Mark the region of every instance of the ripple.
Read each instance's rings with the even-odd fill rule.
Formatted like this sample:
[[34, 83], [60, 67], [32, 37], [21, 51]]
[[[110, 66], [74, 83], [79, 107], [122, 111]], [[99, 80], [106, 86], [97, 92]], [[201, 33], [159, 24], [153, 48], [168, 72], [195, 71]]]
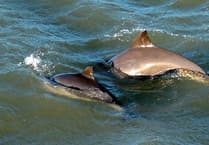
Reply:
[[199, 1], [193, 0], [188, 1], [184, 0], [176, 0], [175, 3], [173, 3], [172, 7], [175, 8], [184, 10], [182, 9], [186, 10], [184, 9], [188, 9], [195, 10], [193, 9], [198, 8], [202, 6], [202, 5], [206, 5], [208, 1], [206, 0], [197, 0]]
[[[64, 105], [57, 99], [55, 104], [41, 98], [45, 92], [41, 87], [38, 77], [55, 73], [70, 72], [80, 72], [86, 65], [94, 65], [99, 61], [113, 57], [129, 46], [138, 33], [147, 29], [152, 40], [157, 46], [169, 49], [188, 57], [208, 70], [209, 66], [209, 60], [208, 56], [209, 50], [209, 21], [208, 16], [209, 4], [207, 0], [192, 1], [182, 0], [161, 0], [157, 1], [149, 0], [119, 0], [105, 1], [91, 0], [87, 1], [83, 0], [78, 1], [74, 0], [28, 0], [0, 0], [0, 49], [1, 57], [0, 68], [1, 79], [0, 128], [0, 132], [5, 134], [0, 143], [7, 144], [40, 144], [44, 142], [51, 144], [85, 144], [87, 139], [92, 144], [114, 144], [189, 144], [193, 143], [200, 144], [207, 144], [208, 138], [208, 87], [189, 81], [180, 81], [169, 83], [151, 83], [140, 82], [127, 85], [127, 80], [123, 84], [119, 81], [106, 70], [101, 69], [96, 76], [101, 83], [123, 101], [127, 104], [124, 108], [131, 112], [133, 116], [130, 120], [120, 121], [124, 114], [118, 115], [109, 109], [105, 109], [105, 105], [84, 103], [76, 101]], [[9, 103], [4, 103], [3, 99], [8, 99], [20, 107], [21, 111]], [[143, 113], [143, 117], [133, 118], [137, 113]], [[71, 107], [76, 104], [76, 108]], [[67, 99], [62, 101], [66, 103]], [[59, 98], [59, 96], [51, 96]]]
[[16, 107], [9, 104], [3, 103], [4, 102], [0, 103], [0, 108], [1, 120], [0, 121], [2, 121], [6, 120], [6, 118], [10, 120], [13, 120], [16, 115], [17, 115], [18, 111], [18, 109]]

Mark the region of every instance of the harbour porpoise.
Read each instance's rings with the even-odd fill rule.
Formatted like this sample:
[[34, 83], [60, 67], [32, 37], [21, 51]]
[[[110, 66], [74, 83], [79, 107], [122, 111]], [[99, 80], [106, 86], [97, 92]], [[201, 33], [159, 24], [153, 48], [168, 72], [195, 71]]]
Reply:
[[116, 99], [115, 96], [110, 93], [110, 92], [97, 82], [94, 76], [93, 67], [91, 66], [87, 66], [82, 73], [66, 73], [55, 75], [49, 78], [47, 82], [47, 88], [54, 92], [54, 93], [63, 94], [70, 96], [73, 98], [77, 98], [85, 100], [97, 100], [108, 103], [115, 104], [119, 104]]
[[181, 77], [188, 77], [197, 79], [204, 78], [202, 79], [208, 78], [205, 71], [199, 66], [190, 60], [181, 55], [169, 50], [157, 47], [155, 44], [154, 45], [148, 35], [147, 31], [143, 31], [135, 40], [129, 49], [126, 50], [112, 58], [110, 61], [112, 65], [112, 69], [115, 74], [120, 76], [121, 77], [127, 77], [125, 76], [134, 77], [138, 77], [149, 76], [151, 77], [161, 75], [167, 73], [165, 72], [175, 71], [176, 74]]

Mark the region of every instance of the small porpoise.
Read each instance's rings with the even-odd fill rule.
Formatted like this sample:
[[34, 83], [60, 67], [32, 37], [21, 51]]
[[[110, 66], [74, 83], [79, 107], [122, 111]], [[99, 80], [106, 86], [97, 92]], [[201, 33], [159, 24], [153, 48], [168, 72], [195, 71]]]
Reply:
[[161, 48], [158, 47], [152, 43], [148, 35], [147, 31], [143, 31], [136, 39], [130, 48], [124, 51], [110, 60], [112, 67], [113, 72], [123, 78], [124, 77], [137, 77], [150, 76], [148, 77], [160, 76], [167, 73], [168, 72], [175, 72], [175, 75], [176, 73], [178, 77], [188, 77], [194, 79], [209, 80], [208, 76], [204, 70], [199, 66], [190, 60], [174, 52]]
[[116, 104], [118, 103], [113, 95], [107, 90], [97, 82], [94, 76], [93, 67], [92, 66], [86, 67], [84, 71], [81, 73], [68, 73], [60, 74], [50, 77], [47, 86], [52, 91], [61, 94], [61, 89], [66, 92], [73, 98], [77, 98], [87, 100], [97, 100], [102, 101], [108, 103]]

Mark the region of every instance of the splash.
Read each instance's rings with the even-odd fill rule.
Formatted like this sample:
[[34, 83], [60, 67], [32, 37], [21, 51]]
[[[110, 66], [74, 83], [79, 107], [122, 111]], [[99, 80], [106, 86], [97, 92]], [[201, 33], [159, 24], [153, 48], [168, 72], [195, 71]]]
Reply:
[[24, 61], [25, 64], [31, 66], [34, 70], [39, 71], [40, 71], [40, 67], [39, 67], [42, 61], [40, 57], [40, 56], [33, 54], [31, 54], [31, 55], [25, 58]]
[[25, 57], [23, 64], [24, 64], [31, 67], [33, 70], [41, 74], [50, 75], [52, 72], [53, 74], [54, 65], [53, 67], [52, 63], [44, 59], [44, 53], [40, 52], [38, 52], [30, 54], [30, 56]]

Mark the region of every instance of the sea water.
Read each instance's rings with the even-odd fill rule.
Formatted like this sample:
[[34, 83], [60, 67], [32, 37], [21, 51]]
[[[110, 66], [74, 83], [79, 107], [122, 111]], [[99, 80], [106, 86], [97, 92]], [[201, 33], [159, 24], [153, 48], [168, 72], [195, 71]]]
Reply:
[[83, 145], [155, 145], [169, 144], [182, 145], [188, 144], [201, 145], [209, 144], [209, 86], [198, 82], [180, 79], [134, 80], [121, 80], [102, 68], [95, 73], [96, 79], [122, 102], [124, 111], [120, 111], [100, 102], [93, 102], [78, 100], [52, 93], [43, 87], [42, 77], [66, 72], [79, 73], [87, 66], [91, 65], [96, 66], [100, 63], [110, 59], [129, 47], [138, 33], [147, 30], [154, 44], [160, 47], [177, 52], [190, 59], [199, 65], [208, 73], [209, 69], [209, 1], [204, 0], [121, 0], [16, 0], [0, 0], [0, 53], [1, 57], [0, 68], [0, 144], [5, 145], [59, 145]]

